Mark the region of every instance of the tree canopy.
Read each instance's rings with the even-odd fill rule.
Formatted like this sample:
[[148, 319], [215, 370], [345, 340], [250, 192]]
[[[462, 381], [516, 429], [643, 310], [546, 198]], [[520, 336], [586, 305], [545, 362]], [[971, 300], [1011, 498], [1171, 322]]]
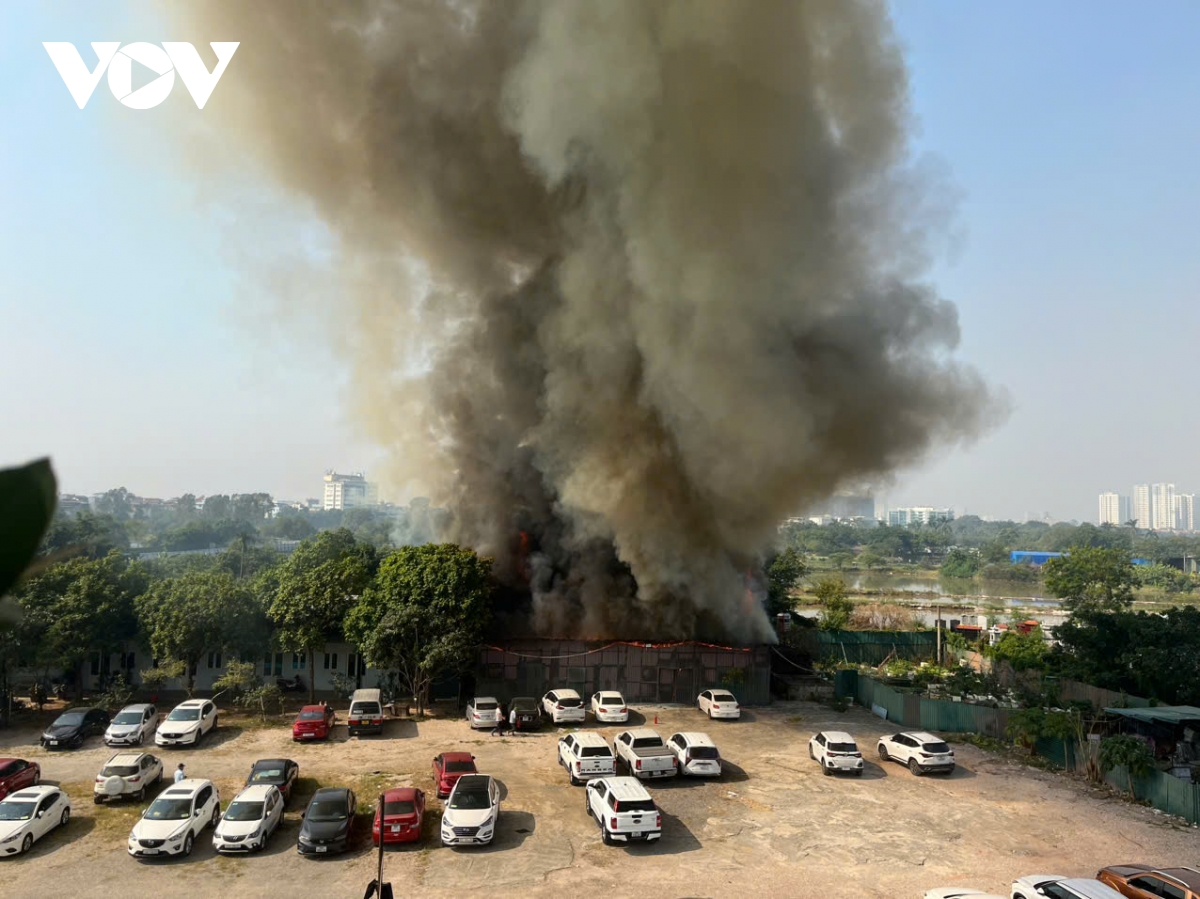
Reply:
[[1118, 611], [1128, 608], [1132, 602], [1135, 573], [1128, 552], [1117, 549], [1083, 546], [1076, 546], [1069, 549], [1069, 554], [1049, 560], [1044, 567], [1045, 584], [1052, 593], [1063, 600], [1063, 607], [1073, 612], [1089, 610]]
[[769, 559], [766, 569], [768, 589], [767, 610], [773, 616], [779, 613], [789, 611], [793, 605], [791, 591], [808, 570], [801, 553], [793, 547], [788, 547]]

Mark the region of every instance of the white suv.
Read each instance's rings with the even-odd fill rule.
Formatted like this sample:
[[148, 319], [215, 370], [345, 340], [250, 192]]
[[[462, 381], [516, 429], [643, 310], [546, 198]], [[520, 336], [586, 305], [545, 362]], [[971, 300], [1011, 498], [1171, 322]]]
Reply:
[[220, 799], [218, 790], [209, 780], [186, 779], [173, 784], [158, 795], [132, 829], [127, 846], [128, 853], [135, 858], [163, 856], [190, 855], [197, 837], [209, 826], [216, 826], [220, 816]]
[[674, 733], [667, 741], [667, 747], [675, 753], [679, 775], [719, 777], [722, 773], [722, 766], [720, 754], [715, 744], [707, 734], [695, 732]]
[[198, 745], [202, 737], [217, 727], [218, 715], [216, 707], [210, 700], [198, 699], [189, 699], [175, 707], [159, 727], [155, 735], [155, 741], [158, 746]]
[[610, 777], [590, 781], [585, 790], [585, 811], [599, 823], [603, 842], [610, 845], [614, 842], [652, 841], [661, 838], [661, 814], [649, 794], [635, 777]]
[[158, 758], [147, 753], [137, 752], [119, 752], [111, 757], [95, 779], [93, 790], [94, 804], [100, 804], [106, 799], [113, 799], [130, 794], [137, 802], [145, 798], [147, 788], [161, 781], [163, 774], [163, 764]]
[[468, 845], [486, 845], [492, 842], [500, 813], [500, 801], [499, 790], [492, 776], [477, 774], [466, 774], [459, 778], [446, 801], [441, 820], [440, 838], [443, 846]]
[[283, 819], [284, 800], [279, 788], [270, 784], [257, 784], [244, 788], [227, 807], [225, 812], [214, 829], [213, 845], [216, 852], [249, 852], [262, 849]]
[[825, 775], [830, 776], [836, 771], [846, 771], [860, 777], [864, 769], [864, 760], [853, 738], [847, 732], [834, 732], [818, 732], [809, 741], [809, 756], [820, 763]]
[[1091, 879], [1069, 879], [1052, 875], [1030, 875], [1018, 879], [1012, 885], [1012, 899], [1076, 899], [1122, 899], [1122, 894], [1097, 880]]
[[907, 766], [916, 777], [928, 772], [940, 771], [949, 774], [955, 769], [955, 755], [950, 746], [940, 738], [927, 732], [909, 732], [879, 737], [878, 754], [882, 761], [896, 761]]
[[140, 746], [146, 738], [151, 737], [156, 730], [158, 714], [156, 707], [150, 704], [135, 704], [124, 707], [113, 719], [106, 730], [103, 738], [105, 743], [111, 746], [125, 745]]
[[567, 722], [583, 723], [587, 715], [581, 697], [575, 690], [563, 688], [549, 692], [542, 699], [542, 707], [544, 712], [555, 725]]
[[597, 722], [608, 723], [627, 723], [629, 716], [628, 707], [622, 694], [614, 691], [602, 691], [592, 695], [590, 702], [591, 710]]
[[706, 713], [710, 719], [728, 719], [735, 720], [740, 718], [740, 707], [735, 697], [729, 691], [716, 689], [703, 691], [697, 699], [697, 706], [700, 711]]

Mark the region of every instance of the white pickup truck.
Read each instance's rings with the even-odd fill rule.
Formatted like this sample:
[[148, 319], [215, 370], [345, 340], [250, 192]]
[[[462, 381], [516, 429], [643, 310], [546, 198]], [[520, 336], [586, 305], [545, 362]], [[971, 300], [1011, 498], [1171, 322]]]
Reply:
[[559, 762], [567, 771], [572, 785], [598, 777], [611, 777], [615, 775], [615, 761], [612, 752], [602, 737], [595, 732], [581, 732], [568, 735], [558, 741]]
[[601, 829], [603, 842], [610, 845], [615, 842], [652, 841], [661, 838], [662, 819], [661, 814], [645, 789], [631, 777], [613, 777], [593, 780], [588, 783], [585, 793], [585, 807], [588, 814], [596, 820]]
[[630, 774], [638, 778], [652, 778], [673, 776], [677, 774], [677, 756], [664, 742], [656, 731], [646, 728], [623, 731], [614, 738], [613, 749], [617, 756], [624, 761]]

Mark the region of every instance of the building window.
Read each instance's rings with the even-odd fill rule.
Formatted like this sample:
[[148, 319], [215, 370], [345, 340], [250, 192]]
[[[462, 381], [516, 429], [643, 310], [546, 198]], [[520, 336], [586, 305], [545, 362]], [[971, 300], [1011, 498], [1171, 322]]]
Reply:
[[336, 671], [338, 663], [338, 653], [324, 653], [324, 661], [323, 670], [332, 670]]
[[263, 667], [263, 675], [268, 676], [272, 673], [272, 657], [270, 653], [268, 653], [264, 656]]
[[136, 667], [136, 652], [130, 651], [127, 655], [125, 661], [125, 669], [128, 671], [133, 671]]
[[222, 666], [222, 654], [219, 652], [210, 652], [208, 655], [208, 667], [210, 670], [215, 669], [220, 669]]
[[305, 670], [306, 667], [307, 653], [292, 653], [292, 671]]

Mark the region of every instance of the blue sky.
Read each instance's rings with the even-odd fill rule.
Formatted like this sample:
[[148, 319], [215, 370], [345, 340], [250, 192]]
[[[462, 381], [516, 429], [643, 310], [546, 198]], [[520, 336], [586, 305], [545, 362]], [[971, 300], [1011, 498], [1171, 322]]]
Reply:
[[[1200, 493], [1199, 426], [1188, 401], [1200, 358], [1196, 296], [1200, 281], [1200, 181], [1196, 174], [1200, 135], [1200, 65], [1195, 48], [1200, 6], [1187, 0], [963, 3], [952, 0], [897, 0], [894, 16], [911, 68], [918, 152], [936, 157], [962, 193], [957, 222], [965, 238], [931, 275], [939, 290], [961, 308], [963, 357], [1009, 391], [1015, 408], [1008, 420], [970, 448], [947, 448], [887, 490], [888, 503], [945, 505], [1000, 517], [1039, 513], [1094, 519], [1096, 493], [1162, 479]], [[156, 21], [148, 5], [62, 3], [11, 7], [0, 35], [0, 323], [0, 462], [51, 453], [65, 490], [86, 493], [120, 485], [146, 495], [263, 490], [287, 497], [315, 496], [323, 468], [369, 467], [378, 457], [342, 412], [343, 372], [329, 353], [242, 310], [220, 218], [207, 209], [161, 118], [192, 102], [180, 85], [157, 111], [127, 111], [101, 85], [85, 110], [77, 110], [40, 42], [187, 40]]]

